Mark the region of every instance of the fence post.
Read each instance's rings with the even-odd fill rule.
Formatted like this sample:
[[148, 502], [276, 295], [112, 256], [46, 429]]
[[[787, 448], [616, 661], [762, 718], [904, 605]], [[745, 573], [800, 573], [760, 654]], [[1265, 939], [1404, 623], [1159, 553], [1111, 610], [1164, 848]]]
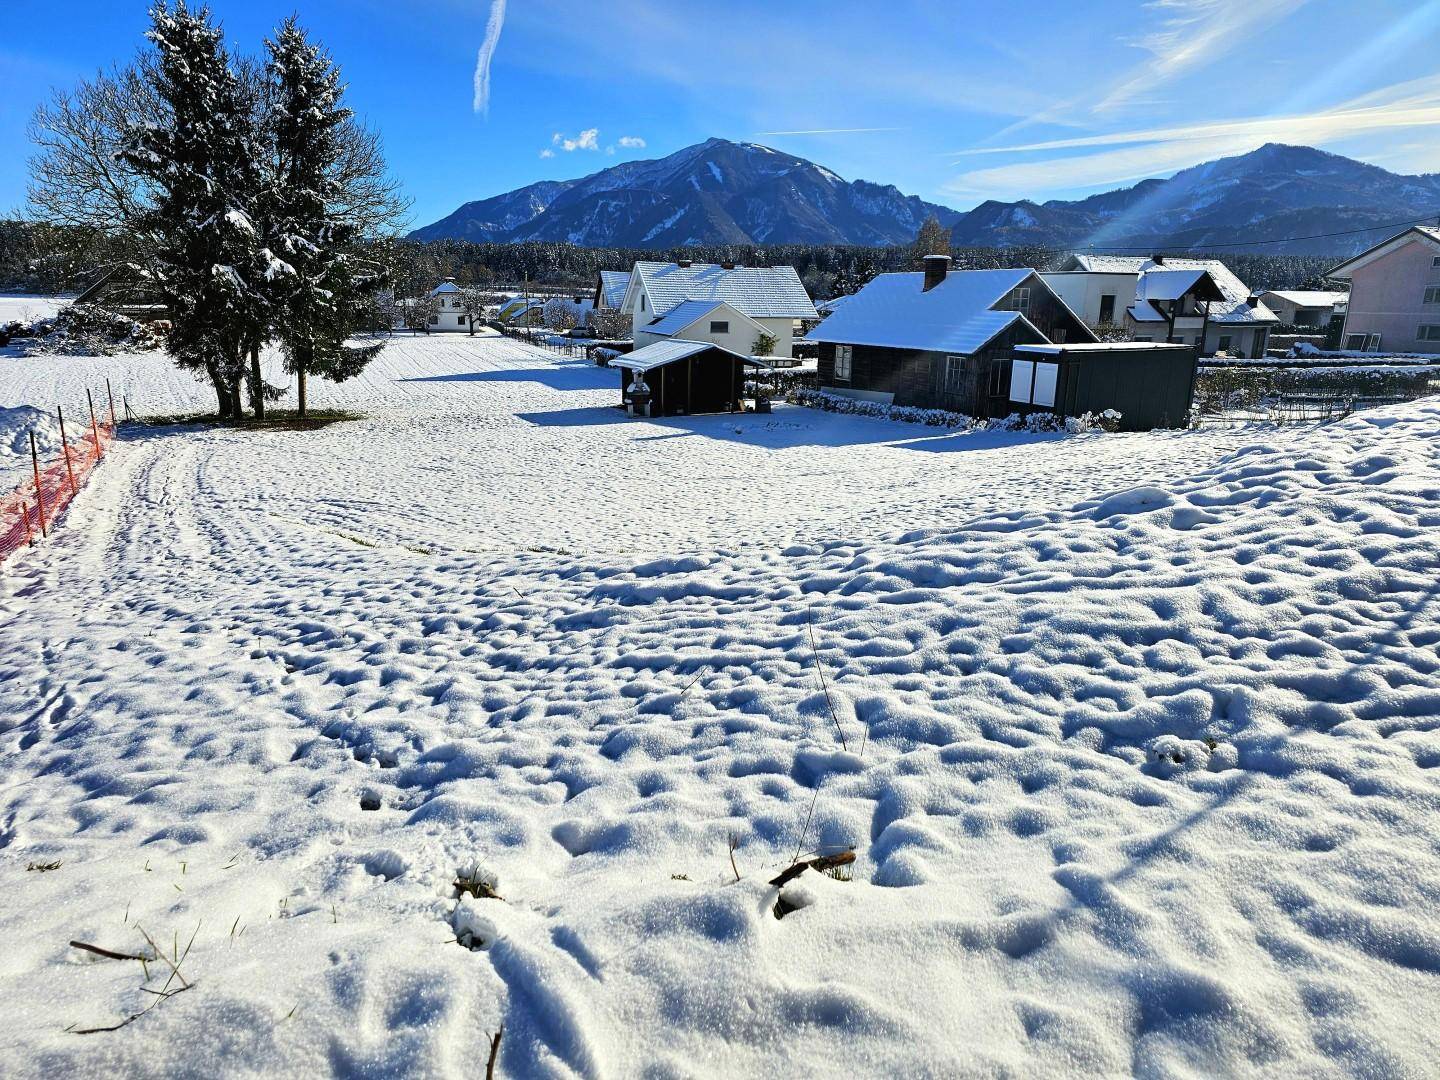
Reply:
[[109, 409], [110, 413], [112, 434], [116, 429], [117, 425], [112, 388], [108, 376], [105, 380], [107, 389], [107, 394], [109, 401]]
[[95, 463], [98, 464], [101, 456], [100, 439], [94, 411], [93, 398], [89, 389], [87, 387], [87, 401], [89, 405], [90, 414], [92, 422], [92, 436], [94, 440], [94, 455]]
[[63, 409], [57, 404], [57, 415], [62, 443], [62, 448], [69, 482], [72, 492], [72, 497], [78, 495], [78, 490], [73, 473], [67, 438], [66, 440], [63, 418]]
[[29, 433], [29, 437], [32, 459], [39, 525], [42, 538], [47, 535], [43, 498], [43, 492], [38, 465], [38, 455], [35, 436], [33, 429]]

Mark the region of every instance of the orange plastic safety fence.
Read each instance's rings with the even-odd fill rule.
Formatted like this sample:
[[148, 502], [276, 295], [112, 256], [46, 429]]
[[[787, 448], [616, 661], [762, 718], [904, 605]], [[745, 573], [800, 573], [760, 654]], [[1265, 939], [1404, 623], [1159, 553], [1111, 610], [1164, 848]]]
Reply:
[[70, 439], [52, 461], [41, 465], [38, 487], [32, 470], [27, 470], [27, 479], [12, 492], [0, 497], [0, 562], [27, 546], [38, 542], [52, 531], [93, 470], [112, 445], [115, 435], [113, 424], [106, 423], [93, 426], [79, 439]]

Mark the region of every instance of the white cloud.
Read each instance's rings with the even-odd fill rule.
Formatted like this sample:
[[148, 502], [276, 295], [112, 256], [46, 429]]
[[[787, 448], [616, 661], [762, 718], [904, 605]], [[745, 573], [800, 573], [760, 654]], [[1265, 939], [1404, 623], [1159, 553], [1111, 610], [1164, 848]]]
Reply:
[[638, 149], [644, 149], [647, 145], [646, 140], [640, 136], [623, 136], [618, 140], [618, 144], [621, 148]]
[[1134, 99], [1143, 91], [1149, 91], [1188, 72], [1203, 68], [1234, 49], [1237, 43], [1251, 39], [1265, 26], [1285, 17], [1304, 5], [1309, 0], [1150, 0], [1146, 8], [1166, 14], [1160, 27], [1148, 30], [1128, 43], [1151, 52], [1152, 58], [1114, 88], [1094, 107], [1097, 113], [1140, 103]]
[[543, 159], [554, 158], [555, 154], [553, 150], [549, 148], [544, 148], [539, 153], [539, 157]]
[[1001, 147], [984, 147], [962, 152], [968, 155], [1012, 154], [1096, 150], [1089, 154], [1049, 156], [1043, 159], [969, 171], [944, 187], [953, 194], [1003, 193], [1012, 197], [1056, 190], [1110, 185], [1173, 172], [1217, 157], [1246, 153], [1268, 142], [1320, 145], [1371, 133], [1440, 126], [1440, 77], [1429, 77], [1378, 90], [1329, 109], [1305, 114], [1211, 121], [1174, 127], [1126, 131]]
[[504, 24], [506, 8], [506, 0], [492, 0], [484, 39], [478, 51], [474, 77], [474, 87], [473, 110], [488, 116], [490, 97], [490, 67]]
[[567, 153], [579, 150], [596, 151], [600, 149], [598, 140], [599, 128], [591, 128], [580, 132], [574, 139], [557, 132], [552, 135], [552, 145], [558, 147]]
[[783, 136], [805, 136], [839, 134], [890, 132], [898, 131], [903, 129], [894, 127], [869, 127], [867, 128], [818, 129], [775, 131], [764, 131], [755, 133], [757, 137]]

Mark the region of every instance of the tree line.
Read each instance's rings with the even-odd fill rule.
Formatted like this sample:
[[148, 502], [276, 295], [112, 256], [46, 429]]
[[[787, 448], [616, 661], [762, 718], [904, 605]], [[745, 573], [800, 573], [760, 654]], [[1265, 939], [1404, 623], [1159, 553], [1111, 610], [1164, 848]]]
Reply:
[[[81, 264], [138, 278], [169, 311], [168, 351], [178, 365], [209, 378], [221, 417], [243, 417], [247, 403], [258, 418], [282, 391], [264, 382], [258, 357], [264, 343], [278, 343], [305, 412], [308, 377], [342, 380], [359, 372], [381, 346], [350, 344], [353, 335], [373, 322], [373, 300], [390, 275], [382, 256], [407, 208], [388, 175], [379, 139], [346, 109], [338, 66], [291, 16], [265, 41], [259, 58], [232, 53], [208, 8], [163, 0], [152, 8], [147, 43], [133, 62], [59, 94], [36, 112], [30, 134], [40, 151], [31, 164], [30, 203], [41, 225], [0, 230], [11, 258], [28, 258], [41, 274], [65, 274]], [[49, 251], [35, 251], [36, 241], [53, 245]]]

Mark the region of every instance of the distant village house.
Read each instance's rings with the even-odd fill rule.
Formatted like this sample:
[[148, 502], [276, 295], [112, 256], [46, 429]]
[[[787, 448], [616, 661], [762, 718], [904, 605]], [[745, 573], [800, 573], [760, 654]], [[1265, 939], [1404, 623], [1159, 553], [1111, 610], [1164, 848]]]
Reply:
[[1350, 281], [1351, 288], [1342, 339], [1345, 349], [1376, 352], [1440, 354], [1440, 228], [1415, 226], [1375, 246], [1329, 271], [1327, 277]]

